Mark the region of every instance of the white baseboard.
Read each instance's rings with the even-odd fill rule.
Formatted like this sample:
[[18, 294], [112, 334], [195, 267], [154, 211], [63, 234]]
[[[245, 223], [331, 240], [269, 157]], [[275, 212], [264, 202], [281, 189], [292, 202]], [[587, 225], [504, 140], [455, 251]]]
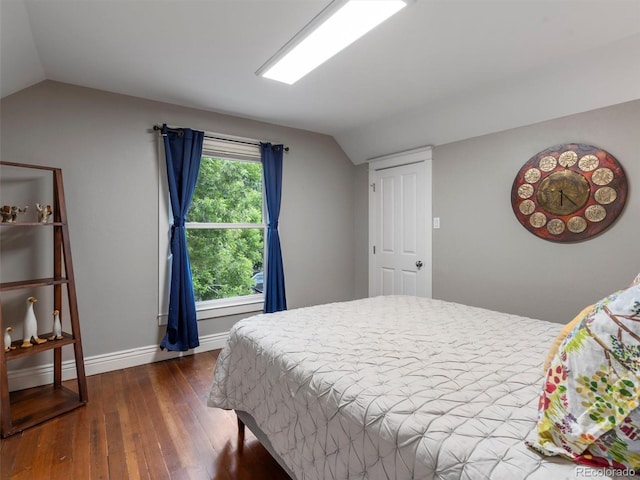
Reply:
[[[170, 359], [222, 348], [225, 344], [228, 336], [227, 332], [200, 337], [200, 346], [187, 352], [172, 352], [160, 350], [159, 346], [155, 345], [116, 352], [85, 358], [85, 372], [87, 376]], [[53, 365], [43, 365], [8, 372], [9, 390], [14, 391], [48, 384], [53, 382]], [[67, 360], [62, 362], [62, 380], [76, 379], [75, 360]]]

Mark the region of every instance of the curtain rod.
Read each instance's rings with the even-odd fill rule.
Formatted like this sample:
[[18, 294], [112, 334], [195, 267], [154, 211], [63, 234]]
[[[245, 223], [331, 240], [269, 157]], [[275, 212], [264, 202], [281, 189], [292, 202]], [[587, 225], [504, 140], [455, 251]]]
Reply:
[[[229, 142], [242, 144], [253, 145], [259, 146], [261, 142], [259, 141], [246, 141], [220, 137], [208, 134], [205, 131], [204, 137], [207, 138]], [[183, 130], [179, 128], [173, 128], [167, 127], [167, 130], [173, 132], [179, 133]], [[154, 125], [153, 128], [154, 131], [161, 131], [163, 126], [158, 125]], [[283, 148], [285, 152], [289, 151], [289, 146], [284, 146]]]

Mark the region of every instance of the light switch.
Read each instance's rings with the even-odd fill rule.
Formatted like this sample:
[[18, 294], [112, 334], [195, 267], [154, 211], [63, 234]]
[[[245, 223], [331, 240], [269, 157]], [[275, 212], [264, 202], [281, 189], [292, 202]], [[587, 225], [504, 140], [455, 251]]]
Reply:
[[440, 227], [440, 218], [438, 217], [433, 217], [433, 228], [435, 229], [439, 229]]

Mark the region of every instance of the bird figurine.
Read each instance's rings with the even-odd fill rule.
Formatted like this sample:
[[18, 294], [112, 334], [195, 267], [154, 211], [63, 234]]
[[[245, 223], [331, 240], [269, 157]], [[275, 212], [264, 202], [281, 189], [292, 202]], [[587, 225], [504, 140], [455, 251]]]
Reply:
[[8, 352], [16, 349], [16, 347], [12, 345], [12, 341], [10, 333], [14, 330], [12, 327], [8, 327], [5, 329], [4, 338], [4, 348], [5, 352]]
[[7, 205], [4, 205], [0, 210], [0, 214], [2, 219], [2, 223], [11, 223], [12, 219], [11, 206]]
[[27, 348], [32, 347], [32, 343], [37, 344], [41, 344], [46, 342], [46, 339], [40, 339], [37, 334], [37, 320], [34, 311], [34, 304], [38, 300], [34, 297], [28, 297], [27, 302], [27, 309], [24, 321], [23, 332], [23, 342], [20, 348]]
[[44, 205], [37, 203], [36, 204], [36, 209], [38, 213], [38, 221], [41, 223], [48, 223], [49, 216], [53, 215], [52, 214], [52, 210], [51, 205]]
[[54, 310], [52, 315], [54, 319], [53, 322], [52, 336], [48, 338], [50, 339], [48, 340], [58, 340], [63, 338], [60, 318], [59, 317], [59, 312], [58, 310]]
[[11, 218], [10, 222], [14, 224], [17, 220], [17, 216], [20, 214], [25, 214], [28, 209], [28, 205], [23, 208], [21, 208], [17, 206], [12, 206], [11, 209]]
[[21, 208], [17, 206], [12, 206], [4, 205], [0, 210], [0, 215], [2, 218], [2, 223], [15, 223], [17, 220], [17, 216], [24, 213], [28, 210], [28, 206]]

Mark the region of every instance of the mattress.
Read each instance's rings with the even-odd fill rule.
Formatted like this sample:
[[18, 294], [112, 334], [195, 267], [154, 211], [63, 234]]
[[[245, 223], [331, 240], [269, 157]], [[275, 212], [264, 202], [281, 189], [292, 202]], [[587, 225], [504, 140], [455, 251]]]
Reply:
[[219, 356], [207, 405], [248, 412], [269, 440], [273, 449], [298, 480], [334, 479], [509, 480], [555, 480], [585, 478], [619, 478], [553, 457], [542, 457], [523, 443], [536, 422], [538, 398], [543, 384], [542, 365], [549, 347], [563, 325], [443, 301], [407, 296], [388, 296], [310, 307], [254, 317], [240, 321], [232, 329], [227, 343]]

